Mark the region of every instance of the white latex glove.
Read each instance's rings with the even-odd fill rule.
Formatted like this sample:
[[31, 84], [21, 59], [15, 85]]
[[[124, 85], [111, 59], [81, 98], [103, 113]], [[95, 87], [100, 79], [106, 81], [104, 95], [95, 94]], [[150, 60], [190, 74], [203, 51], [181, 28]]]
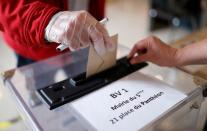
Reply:
[[76, 11], [72, 12], [68, 11], [64, 11], [58, 13], [53, 16], [46, 28], [45, 33], [45, 37], [49, 42], [53, 42], [60, 43], [67, 45], [72, 51], [81, 48], [83, 48], [91, 44], [93, 44], [95, 49], [96, 49], [97, 53], [101, 54], [105, 53], [107, 49], [111, 50], [113, 49], [113, 45], [108, 34], [108, 33], [104, 27], [93, 17], [87, 12], [85, 11]]

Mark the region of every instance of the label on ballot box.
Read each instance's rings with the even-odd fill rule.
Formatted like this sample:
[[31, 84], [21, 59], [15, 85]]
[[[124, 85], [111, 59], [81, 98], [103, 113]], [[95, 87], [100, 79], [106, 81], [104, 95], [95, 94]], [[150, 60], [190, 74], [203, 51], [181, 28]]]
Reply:
[[136, 131], [141, 129], [150, 123], [154, 121], [159, 117], [165, 113], [171, 108], [184, 99], [187, 96], [181, 92], [174, 89], [161, 81], [151, 77], [145, 75], [138, 72], [136, 72], [115, 82], [107, 86], [72, 102], [71, 105], [72, 110], [76, 113], [79, 120], [85, 125], [88, 130], [106, 131]]

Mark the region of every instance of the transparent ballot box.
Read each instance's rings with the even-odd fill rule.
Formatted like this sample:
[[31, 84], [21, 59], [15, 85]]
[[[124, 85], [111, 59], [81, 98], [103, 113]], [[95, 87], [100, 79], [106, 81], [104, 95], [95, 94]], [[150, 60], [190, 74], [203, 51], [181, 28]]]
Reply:
[[[175, 68], [168, 68], [160, 67], [150, 63], [142, 63], [134, 66], [128, 65], [126, 57], [129, 51], [129, 49], [119, 45], [117, 55], [117, 65], [104, 73], [102, 73], [95, 75], [88, 79], [81, 77], [81, 82], [79, 76], [84, 74], [86, 72], [88, 49], [84, 49], [71, 53], [67, 53], [42, 61], [19, 68], [10, 70], [3, 73], [3, 80], [8, 92], [16, 102], [16, 106], [29, 130], [40, 131], [83, 131], [90, 130], [119, 129], [119, 127], [124, 125], [124, 129], [131, 129], [137, 125], [143, 125], [136, 129], [138, 130], [155, 131], [169, 131], [182, 130], [190, 131], [201, 130], [205, 122], [206, 106], [203, 104], [205, 99], [206, 81], [198, 77], [195, 77], [180, 70]], [[144, 85], [151, 82], [152, 84], [157, 83], [161, 85], [166, 85], [173, 92], [186, 96], [178, 99], [180, 100], [173, 104], [169, 104], [169, 102], [160, 105], [155, 103], [151, 108], [148, 104], [148, 111], [154, 113], [154, 116], [147, 114], [142, 114], [143, 117], [138, 120], [139, 114], [134, 114], [127, 117], [117, 125], [109, 128], [104, 119], [107, 114], [104, 108], [112, 102], [104, 98], [104, 94], [111, 91], [115, 88], [119, 89], [122, 85], [114, 86], [119, 83], [123, 83], [123, 81], [128, 81], [124, 88], [120, 88], [127, 93], [129, 88], [126, 86], [131, 84], [130, 81], [135, 85], [132, 89], [136, 89], [136, 84], [132, 80], [136, 78]], [[119, 101], [122, 101], [127, 97], [119, 92], [116, 92], [108, 96]], [[113, 110], [122, 111], [128, 106], [127, 103], [118, 104], [119, 108], [114, 106]], [[136, 121], [131, 123], [130, 124], [129, 119]], [[153, 99], [158, 98], [157, 94]], [[86, 113], [93, 114], [95, 115], [89, 115]], [[153, 119], [148, 120], [151, 116]], [[158, 85], [156, 89], [160, 89]], [[143, 93], [142, 89], [139, 93]], [[178, 97], [176, 95], [171, 98]], [[163, 110], [160, 110], [161, 106]]]

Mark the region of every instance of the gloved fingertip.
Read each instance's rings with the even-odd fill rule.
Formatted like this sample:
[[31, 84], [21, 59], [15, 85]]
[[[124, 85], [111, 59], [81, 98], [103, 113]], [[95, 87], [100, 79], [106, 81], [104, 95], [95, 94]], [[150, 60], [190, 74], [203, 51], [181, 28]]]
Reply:
[[69, 46], [69, 50], [72, 52], [76, 51], [75, 50], [74, 48]]
[[104, 55], [106, 53], [106, 49], [97, 47], [95, 47], [96, 52], [100, 55]]
[[106, 52], [106, 48], [103, 42], [99, 42], [101, 43], [94, 43], [94, 47], [96, 51], [99, 55], [104, 55]]
[[110, 41], [108, 41], [105, 43], [107, 48], [107, 50], [112, 51], [114, 51], [116, 47], [116, 45], [109, 40]]
[[72, 52], [76, 51], [76, 49], [71, 49], [71, 53]]

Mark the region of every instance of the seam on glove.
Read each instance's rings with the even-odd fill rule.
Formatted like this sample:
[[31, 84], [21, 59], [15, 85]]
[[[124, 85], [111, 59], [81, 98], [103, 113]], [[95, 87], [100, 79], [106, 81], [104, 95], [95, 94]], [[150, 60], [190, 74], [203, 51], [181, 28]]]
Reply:
[[42, 23], [40, 27], [41, 32], [40, 30], [39, 37], [38, 36], [39, 40], [40, 41], [42, 42], [40, 43], [44, 43], [43, 46], [45, 45], [48, 46], [48, 42], [45, 38], [45, 31], [46, 27], [50, 21], [53, 15], [62, 10], [58, 9], [59, 8], [53, 8], [51, 9], [45, 14], [45, 18]]
[[51, 30], [52, 26], [53, 24], [54, 26], [55, 21], [56, 23], [57, 18], [63, 14], [63, 12], [59, 12], [57, 13], [53, 16], [52, 17], [49, 22], [49, 23], [45, 29], [45, 39], [50, 42], [52, 42], [49, 38], [49, 34]]

